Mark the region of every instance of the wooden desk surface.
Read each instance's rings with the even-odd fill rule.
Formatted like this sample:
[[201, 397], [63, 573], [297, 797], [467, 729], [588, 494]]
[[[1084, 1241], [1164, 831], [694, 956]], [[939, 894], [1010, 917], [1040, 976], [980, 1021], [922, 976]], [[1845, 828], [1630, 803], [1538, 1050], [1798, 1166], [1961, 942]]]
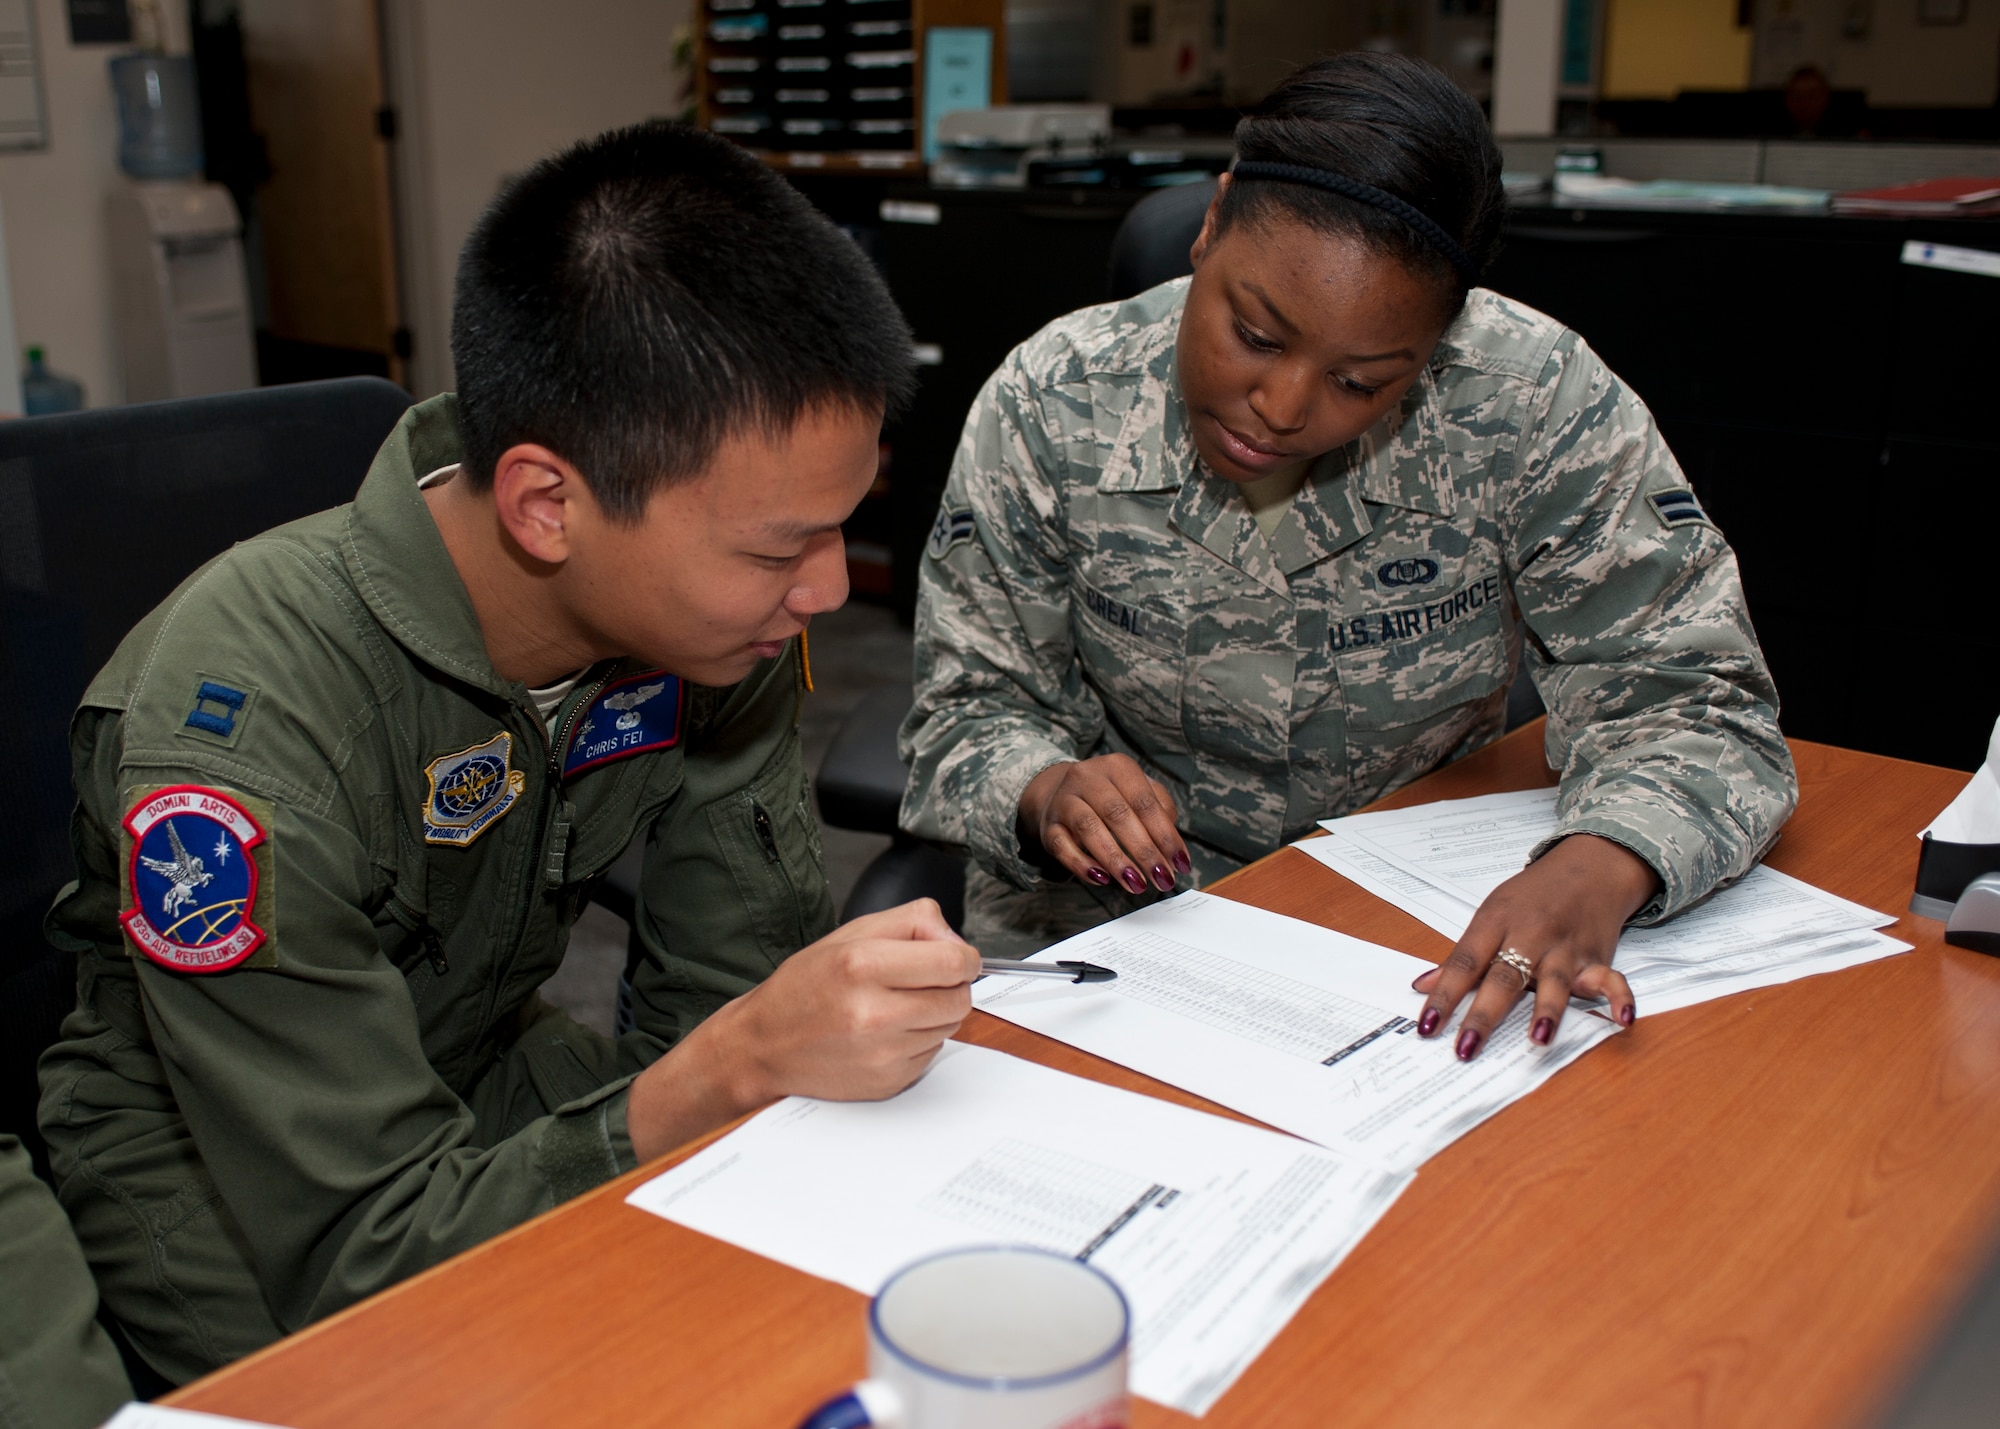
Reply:
[[[1941, 924], [1905, 915], [1891, 933], [1918, 946], [1912, 954], [1653, 1018], [1647, 1017], [1425, 1165], [1409, 1191], [1206, 1418], [1213, 1425], [1848, 1425], [1868, 1422], [1983, 1262], [2000, 1223], [2000, 961], [1943, 946]], [[170, 1403], [292, 1426], [507, 1425], [789, 1425], [864, 1369], [863, 1297], [623, 1205], [622, 1196], [663, 1160], [189, 1387]], [[1961, 773], [1796, 743], [1803, 802], [1769, 862], [1884, 912], [1907, 907], [1921, 829], [1967, 780]], [[1437, 960], [1447, 940], [1290, 849], [1239, 873], [1215, 891]], [[1539, 723], [1402, 791], [1389, 805], [1545, 784]], [[1210, 1103], [976, 1012], [962, 1036], [1076, 1073], [1219, 1112]], [[1155, 1427], [1185, 1418], [1142, 1400], [1135, 1422]]]

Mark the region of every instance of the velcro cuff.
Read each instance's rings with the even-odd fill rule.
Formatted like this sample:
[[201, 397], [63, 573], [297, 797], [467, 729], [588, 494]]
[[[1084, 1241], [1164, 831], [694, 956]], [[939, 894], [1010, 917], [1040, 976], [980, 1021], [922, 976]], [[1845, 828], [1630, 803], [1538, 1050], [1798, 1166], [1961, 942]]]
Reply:
[[559, 1108], [550, 1118], [537, 1149], [537, 1162], [557, 1204], [566, 1201], [636, 1167], [627, 1121], [629, 1087], [632, 1079], [627, 1076]]

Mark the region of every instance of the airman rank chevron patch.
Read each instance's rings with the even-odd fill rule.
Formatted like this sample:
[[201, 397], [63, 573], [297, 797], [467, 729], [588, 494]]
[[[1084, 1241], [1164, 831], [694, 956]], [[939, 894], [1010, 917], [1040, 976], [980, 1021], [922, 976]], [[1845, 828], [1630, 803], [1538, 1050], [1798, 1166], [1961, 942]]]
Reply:
[[977, 524], [974, 512], [969, 509], [955, 510], [941, 510], [934, 524], [927, 545], [928, 553], [932, 559], [942, 559], [954, 546], [971, 541], [977, 533]]
[[1690, 525], [1712, 525], [1692, 491], [1685, 489], [1675, 489], [1651, 494], [1646, 498], [1663, 524], [1671, 528]]

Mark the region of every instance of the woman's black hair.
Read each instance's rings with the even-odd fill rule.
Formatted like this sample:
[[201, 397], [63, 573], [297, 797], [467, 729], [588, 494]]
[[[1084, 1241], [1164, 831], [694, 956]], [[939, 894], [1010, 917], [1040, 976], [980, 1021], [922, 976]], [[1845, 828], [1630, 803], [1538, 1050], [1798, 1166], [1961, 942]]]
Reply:
[[[1440, 70], [1421, 60], [1390, 54], [1351, 51], [1303, 66], [1245, 114], [1235, 132], [1238, 163], [1277, 164], [1320, 170], [1380, 191], [1413, 207], [1455, 241], [1475, 272], [1486, 269], [1499, 249], [1505, 216], [1501, 157], [1481, 108]], [[1448, 293], [1447, 318], [1460, 311], [1473, 278], [1416, 226], [1382, 207], [1312, 185], [1273, 178], [1235, 178], [1218, 211], [1219, 232], [1244, 219], [1255, 221], [1276, 211], [1323, 232], [1358, 238], [1374, 250], [1399, 258]]]

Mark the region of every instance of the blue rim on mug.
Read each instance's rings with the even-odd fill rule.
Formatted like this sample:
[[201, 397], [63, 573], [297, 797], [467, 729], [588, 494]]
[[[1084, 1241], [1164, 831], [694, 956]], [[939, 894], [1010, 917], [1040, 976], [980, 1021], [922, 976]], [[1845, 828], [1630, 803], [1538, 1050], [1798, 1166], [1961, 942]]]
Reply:
[[[1103, 1367], [1128, 1347], [1131, 1330], [1131, 1307], [1119, 1286], [1103, 1271], [1076, 1257], [1034, 1246], [1019, 1244], [989, 1244], [958, 1247], [931, 1255], [902, 1266], [871, 1297], [868, 1312], [869, 1326], [874, 1338], [896, 1359], [926, 1376], [969, 1387], [1006, 1390], [1026, 1390], [1046, 1387], [1081, 1377]], [[1073, 1367], [1045, 1375], [1026, 1377], [965, 1375], [939, 1368], [906, 1352], [891, 1339], [880, 1323], [879, 1306], [895, 1283], [917, 1269], [943, 1259], [990, 1252], [1036, 1256], [1069, 1262], [1097, 1277], [1114, 1294], [1122, 1316], [1121, 1329], [1110, 1345], [1096, 1356]]]

